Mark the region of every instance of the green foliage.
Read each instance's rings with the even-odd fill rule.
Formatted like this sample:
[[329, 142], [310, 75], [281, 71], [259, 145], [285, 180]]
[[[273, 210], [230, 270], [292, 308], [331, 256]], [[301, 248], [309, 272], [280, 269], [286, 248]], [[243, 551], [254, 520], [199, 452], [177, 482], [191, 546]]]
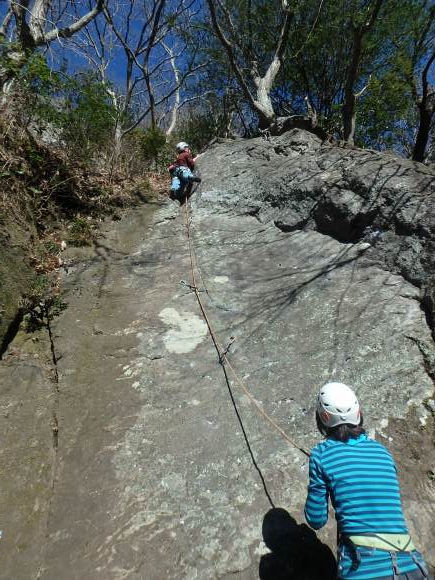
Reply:
[[63, 86], [64, 106], [61, 116], [61, 125], [64, 139], [78, 151], [82, 151], [82, 158], [92, 152], [95, 147], [101, 147], [107, 144], [113, 134], [116, 118], [116, 113], [110, 101], [106, 86], [97, 80], [92, 72], [82, 72], [73, 77], [67, 78]]
[[63, 301], [58, 292], [57, 284], [46, 274], [41, 274], [36, 277], [27, 294], [20, 299], [20, 307], [24, 310], [23, 325], [26, 332], [33, 332], [47, 326], [53, 319], [61, 314], [67, 307], [67, 303]]
[[60, 74], [53, 71], [49, 68], [43, 55], [35, 52], [27, 61], [25, 65], [19, 70], [19, 79], [26, 84], [27, 88], [37, 95], [47, 97], [51, 97], [54, 92], [62, 89], [62, 82]]
[[[415, 103], [416, 88], [421, 95], [421, 72], [434, 44], [434, 6], [432, 0], [384, 0], [374, 24], [363, 33], [355, 81], [353, 87], [356, 96], [356, 138], [357, 144], [383, 149], [390, 146], [403, 154], [408, 154], [418, 125]], [[307, 114], [306, 96], [316, 111], [319, 125], [336, 138], [342, 138], [342, 108], [345, 97], [345, 88], [355, 41], [355, 31], [364, 28], [377, 5], [374, 0], [295, 0], [291, 3], [292, 19], [288, 45], [271, 97], [277, 115]], [[234, 49], [234, 56], [251, 92], [255, 95], [255, 87], [249, 75], [254, 63], [258, 63], [259, 73], [263, 75], [275, 49], [278, 32], [282, 23], [281, 2], [261, 0], [223, 0], [232, 22], [218, 9], [218, 19]], [[202, 79], [208, 89], [215, 90], [217, 98], [222, 98], [228, 87], [239, 84], [225, 52], [204, 21], [203, 28], [197, 28], [197, 39], [208, 32], [207, 40], [200, 43], [205, 59], [211, 60]], [[217, 134], [221, 129], [219, 124], [207, 123], [207, 119], [194, 118], [190, 123], [192, 127], [196, 125], [200, 133], [206, 133], [209, 129]], [[246, 111], [247, 99], [239, 90], [237, 112]], [[184, 131], [190, 130], [187, 122]]]
[[52, 71], [41, 54], [35, 52], [20, 69], [17, 80], [20, 91], [20, 114], [26, 125], [32, 124], [42, 132], [48, 129], [53, 139], [59, 143], [63, 142], [72, 157], [88, 161], [97, 148], [104, 148], [112, 138], [116, 117], [116, 112], [110, 100], [106, 85], [98, 80], [92, 71], [83, 71], [71, 76], [58, 72]]
[[33, 53], [27, 60], [17, 73], [16, 78], [19, 89], [20, 100], [19, 98], [20, 115], [23, 119], [25, 124], [38, 123], [41, 128], [50, 125], [57, 127], [61, 125], [61, 117], [59, 109], [54, 104], [55, 95], [62, 89], [62, 82], [60, 76], [49, 68], [44, 57], [38, 53]]
[[1, 37], [0, 38], [0, 65], [6, 73], [6, 76], [13, 77], [17, 76], [28, 56], [23, 52], [19, 43], [15, 42], [10, 42]]
[[46, 240], [43, 244], [43, 249], [45, 253], [50, 254], [56, 254], [59, 250], [59, 246], [55, 241], [51, 240]]
[[152, 160], [157, 163], [164, 153], [166, 145], [166, 136], [162, 130], [157, 127], [149, 127], [148, 129], [142, 130], [138, 133], [139, 137], [139, 145], [141, 154], [144, 160]]
[[357, 145], [384, 150], [395, 147], [404, 154], [409, 154], [413, 139], [413, 132], [412, 128], [416, 126], [416, 112], [409, 87], [403, 79], [391, 70], [387, 70], [383, 76], [372, 78], [369, 84], [367, 95], [362, 98], [358, 104], [358, 131]]
[[142, 174], [146, 171], [152, 170], [161, 171], [166, 171], [167, 166], [174, 160], [174, 143], [168, 140], [164, 132], [158, 127], [154, 128], [150, 127], [146, 128], [138, 127], [126, 135], [123, 144], [123, 156], [128, 159], [129, 170], [134, 174]]
[[95, 230], [92, 221], [81, 217], [75, 217], [71, 223], [69, 232], [68, 241], [70, 244], [77, 247], [90, 245], [95, 238]]
[[391, 40], [384, 57], [384, 65], [370, 81], [367, 92], [358, 104], [358, 144], [382, 149], [393, 148], [405, 156], [410, 156], [414, 146], [416, 132], [419, 122], [417, 104], [418, 96], [421, 91], [421, 73], [432, 51], [435, 40], [435, 8], [426, 0], [388, 0], [394, 9], [390, 12], [387, 31]]
[[48, 291], [50, 286], [48, 276], [44, 274], [39, 274], [36, 278], [30, 288], [29, 298], [35, 303], [40, 301], [44, 298]]
[[[137, 128], [123, 138], [122, 150], [111, 151], [115, 126], [125, 129], [149, 103], [141, 96], [121, 118], [112, 101], [112, 88], [101, 82], [91, 70], [83, 71], [70, 76], [50, 69], [41, 53], [24, 53], [19, 45], [2, 40], [0, 44], [0, 65], [17, 78], [22, 88], [21, 114], [33, 128], [38, 127], [50, 135], [54, 143], [63, 144], [73, 158], [86, 161], [105, 154], [117, 163], [136, 167], [161, 169], [173, 158], [173, 148], [159, 128]], [[418, 121], [415, 104], [422, 91], [421, 74], [434, 43], [434, 5], [432, 0], [383, 0], [378, 16], [363, 36], [353, 90], [359, 95], [356, 101], [356, 140], [359, 145], [381, 148], [392, 147], [404, 153], [410, 149]], [[358, 30], [363, 30], [378, 3], [373, 0], [292, 0], [289, 41], [271, 96], [276, 115], [307, 114], [306, 96], [315, 109], [320, 126], [337, 138], [342, 136], [342, 118], [345, 87]], [[180, 37], [191, 49], [178, 63], [182, 75], [186, 72], [188, 61], [199, 65], [195, 74], [186, 74], [181, 98], [201, 97], [187, 114], [185, 105], [177, 129], [179, 137], [187, 140], [197, 152], [214, 137], [230, 135], [234, 127], [240, 134], [249, 135], [256, 118], [226, 52], [212, 30], [207, 10], [202, 10], [190, 19], [188, 27], [178, 13], [169, 7], [164, 18], [171, 37]], [[251, 94], [256, 97], [256, 75], [264, 75], [274, 56], [284, 18], [282, 0], [223, 0], [215, 4], [219, 21], [234, 51], [233, 56]], [[170, 84], [172, 76], [168, 62], [160, 81]], [[170, 99], [157, 105], [157, 116], [173, 104]], [[141, 94], [133, 71], [134, 93]], [[156, 86], [156, 97], [161, 88]]]
[[193, 152], [200, 152], [213, 138], [220, 135], [219, 119], [214, 118], [213, 115], [203, 112], [193, 112], [181, 121], [178, 133], [182, 139], [189, 143]]

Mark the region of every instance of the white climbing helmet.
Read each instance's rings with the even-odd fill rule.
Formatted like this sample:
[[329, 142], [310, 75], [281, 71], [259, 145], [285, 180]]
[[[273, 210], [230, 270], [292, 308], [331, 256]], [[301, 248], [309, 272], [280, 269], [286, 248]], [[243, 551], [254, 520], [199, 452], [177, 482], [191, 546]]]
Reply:
[[323, 425], [331, 428], [343, 424], [349, 424], [357, 426], [360, 424], [361, 413], [359, 404], [356, 396], [352, 389], [343, 383], [331, 382], [326, 384], [322, 387], [318, 396], [317, 405], [317, 413]]
[[189, 148], [189, 145], [185, 142], [179, 142], [176, 146], [176, 151], [180, 153], [184, 151], [184, 150]]

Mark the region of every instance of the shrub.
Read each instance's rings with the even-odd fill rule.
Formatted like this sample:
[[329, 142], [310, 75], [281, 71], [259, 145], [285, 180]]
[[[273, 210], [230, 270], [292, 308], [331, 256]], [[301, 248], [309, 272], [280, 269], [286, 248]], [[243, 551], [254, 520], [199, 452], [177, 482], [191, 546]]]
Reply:
[[83, 159], [95, 153], [96, 148], [100, 149], [108, 144], [112, 137], [116, 119], [116, 112], [111, 102], [105, 85], [97, 80], [91, 72], [82, 72], [73, 77], [66, 80], [63, 91], [65, 100], [61, 116], [63, 137], [67, 144], [71, 145], [76, 153]]
[[151, 159], [157, 162], [158, 159], [166, 144], [166, 137], [164, 133], [159, 128], [155, 127], [151, 127], [142, 131], [139, 142], [141, 153], [144, 159]]
[[41, 274], [36, 277], [34, 282], [30, 288], [28, 293], [21, 298], [19, 303], [20, 307], [24, 312], [23, 321], [24, 330], [27, 332], [32, 332], [48, 325], [53, 319], [61, 314], [61, 312], [67, 308], [67, 303], [63, 301], [59, 293], [58, 281], [44, 274]]
[[116, 117], [116, 112], [108, 94], [108, 87], [97, 79], [92, 71], [82, 71], [71, 76], [51, 70], [41, 54], [34, 54], [28, 60], [18, 76], [15, 94], [15, 108], [23, 125], [32, 127], [37, 133], [49, 132], [51, 141], [59, 145], [63, 144], [72, 158], [89, 161], [95, 153], [109, 144], [113, 134]]
[[69, 243], [74, 246], [83, 246], [90, 245], [95, 238], [95, 233], [92, 221], [81, 217], [75, 217], [71, 224], [70, 229], [68, 240]]

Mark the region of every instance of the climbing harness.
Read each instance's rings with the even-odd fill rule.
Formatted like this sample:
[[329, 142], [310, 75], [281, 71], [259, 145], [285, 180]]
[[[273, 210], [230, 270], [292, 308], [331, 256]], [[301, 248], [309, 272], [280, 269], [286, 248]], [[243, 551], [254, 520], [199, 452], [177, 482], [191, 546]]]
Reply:
[[[189, 285], [183, 281], [195, 294], [200, 309], [207, 326], [214, 345], [218, 355], [219, 362], [223, 369], [226, 379], [227, 377], [226, 366], [230, 369], [232, 375], [236, 383], [242, 390], [263, 418], [292, 446], [308, 457], [310, 456], [309, 452], [290, 438], [287, 434], [261, 406], [256, 400], [238, 374], [228, 357], [228, 351], [233, 341], [225, 348], [222, 346], [212, 325], [200, 295], [200, 291], [197, 286], [195, 272], [198, 267], [195, 263], [193, 244], [190, 229], [189, 200], [186, 200], [185, 206], [186, 228], [189, 249], [191, 273], [191, 281]], [[227, 379], [228, 386], [230, 390], [230, 384]]]
[[390, 557], [393, 570], [393, 579], [398, 578], [400, 574], [397, 558], [397, 553], [409, 553], [413, 561], [426, 579], [429, 575], [426, 567], [424, 561], [418, 559], [416, 553], [416, 549], [409, 534], [389, 534], [361, 533], [357, 535], [352, 535], [340, 534], [338, 545], [347, 546], [352, 563], [351, 570], [355, 571], [359, 568], [361, 561], [361, 555], [358, 549], [359, 547], [376, 549], [388, 553]]
[[347, 536], [355, 545], [363, 547], [368, 547], [390, 551], [401, 552], [409, 552], [415, 550], [415, 547], [409, 534], [377, 534], [371, 533], [369, 534], [360, 534]]

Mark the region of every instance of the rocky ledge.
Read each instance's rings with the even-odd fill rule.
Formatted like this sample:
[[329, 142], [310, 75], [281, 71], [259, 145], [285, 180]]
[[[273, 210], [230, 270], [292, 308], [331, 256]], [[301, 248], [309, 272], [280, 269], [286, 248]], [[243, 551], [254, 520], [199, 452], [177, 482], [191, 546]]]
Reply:
[[360, 149], [346, 149], [322, 143], [319, 137], [303, 130], [295, 129], [277, 137], [222, 142], [201, 160], [200, 167], [211, 186], [207, 196], [211, 210], [218, 212], [225, 210], [254, 216], [262, 223], [272, 223], [283, 231], [315, 230], [346, 243], [366, 242], [370, 247], [365, 256], [366, 260], [399, 274], [422, 290], [421, 295], [432, 325], [434, 321], [435, 273], [435, 170], [418, 163], [402, 159], [392, 154]]

